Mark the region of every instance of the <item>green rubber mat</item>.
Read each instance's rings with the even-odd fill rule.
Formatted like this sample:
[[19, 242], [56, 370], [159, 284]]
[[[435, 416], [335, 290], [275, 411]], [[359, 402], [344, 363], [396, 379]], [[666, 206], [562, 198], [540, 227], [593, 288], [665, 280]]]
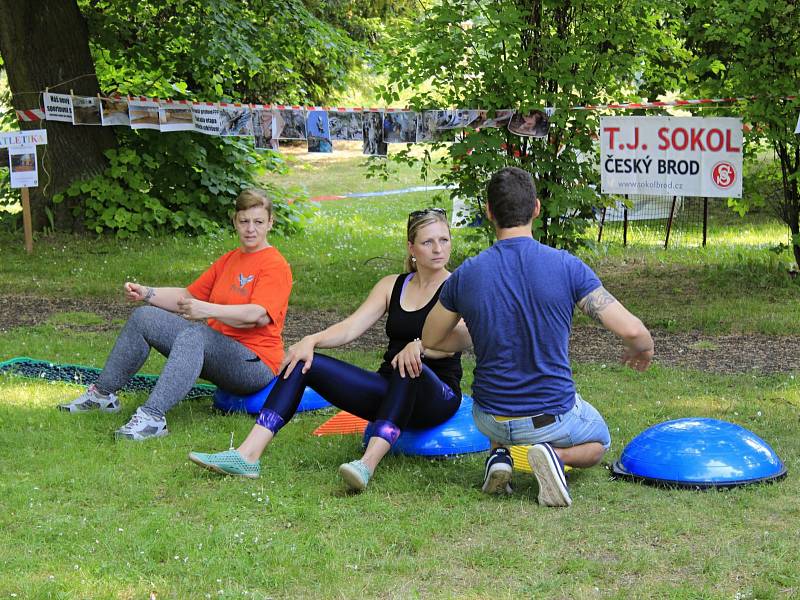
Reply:
[[[100, 373], [100, 369], [79, 365], [61, 364], [24, 357], [19, 357], [0, 363], [0, 373], [7, 372], [26, 377], [51, 381], [59, 381], [70, 382], [82, 385], [88, 385], [95, 383]], [[140, 391], [147, 392], [151, 391], [159, 377], [155, 375], [136, 375], [132, 376], [130, 382], [122, 389], [126, 391]], [[212, 397], [217, 387], [210, 384], [198, 384], [193, 386], [185, 398]]]

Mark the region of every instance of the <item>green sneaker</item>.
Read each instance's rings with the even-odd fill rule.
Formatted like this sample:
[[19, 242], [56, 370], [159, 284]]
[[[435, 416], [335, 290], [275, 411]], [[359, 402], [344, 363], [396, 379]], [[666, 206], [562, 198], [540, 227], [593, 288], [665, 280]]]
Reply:
[[365, 490], [371, 477], [371, 474], [367, 466], [360, 460], [356, 460], [340, 465], [339, 473], [350, 490], [361, 491]]
[[188, 456], [189, 460], [202, 467], [221, 474], [251, 478], [258, 478], [260, 475], [260, 460], [253, 463], [247, 462], [236, 449], [232, 448], [226, 451], [211, 454], [195, 452], [190, 452]]

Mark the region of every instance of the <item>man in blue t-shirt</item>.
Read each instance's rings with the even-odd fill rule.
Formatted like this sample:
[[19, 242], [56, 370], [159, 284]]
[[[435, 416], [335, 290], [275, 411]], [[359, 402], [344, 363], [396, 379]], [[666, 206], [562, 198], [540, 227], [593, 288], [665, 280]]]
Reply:
[[611, 443], [608, 428], [601, 414], [576, 392], [569, 360], [569, 338], [575, 305], [623, 340], [624, 349], [623, 362], [640, 371], [649, 367], [653, 354], [653, 340], [646, 327], [605, 289], [594, 272], [579, 259], [565, 251], [553, 249], [532, 239], [532, 223], [541, 209], [530, 173], [512, 166], [494, 173], [487, 187], [487, 215], [495, 227], [497, 240], [493, 246], [461, 264], [444, 284], [438, 302], [429, 315], [423, 331], [423, 347], [451, 351], [463, 350], [470, 343], [452, 331], [462, 316], [469, 331], [476, 356], [473, 387], [473, 414], [477, 427], [491, 439], [492, 446], [485, 468], [483, 491], [489, 493], [508, 491], [513, 465], [507, 445], [532, 445], [527, 458], [539, 483], [539, 504], [550, 506], [570, 506], [571, 499], [564, 475], [564, 466], [589, 467], [598, 464]]

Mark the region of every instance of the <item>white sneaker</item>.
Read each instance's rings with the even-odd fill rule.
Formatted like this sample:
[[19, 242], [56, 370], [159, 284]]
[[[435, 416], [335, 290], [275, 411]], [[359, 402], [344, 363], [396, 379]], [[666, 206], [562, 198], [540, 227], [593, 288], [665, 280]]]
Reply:
[[549, 443], [540, 443], [531, 447], [528, 452], [528, 460], [539, 485], [538, 501], [540, 505], [555, 507], [567, 507], [571, 505], [572, 501], [568, 488], [565, 477], [563, 464]]
[[139, 407], [128, 422], [128, 423], [115, 431], [115, 437], [137, 441], [142, 441], [149, 438], [166, 436], [168, 432], [165, 418], [154, 418]]
[[107, 396], [101, 396], [93, 383], [84, 393], [70, 403], [57, 405], [58, 410], [73, 413], [81, 413], [96, 410], [103, 412], [113, 413], [118, 412], [121, 408], [120, 402], [115, 394], [111, 393]]

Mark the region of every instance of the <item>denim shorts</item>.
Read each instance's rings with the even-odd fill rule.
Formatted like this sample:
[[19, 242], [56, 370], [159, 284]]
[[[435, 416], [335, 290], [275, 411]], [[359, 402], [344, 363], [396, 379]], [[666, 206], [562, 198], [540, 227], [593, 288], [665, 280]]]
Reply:
[[608, 428], [602, 416], [592, 405], [585, 401], [576, 393], [575, 404], [571, 410], [561, 415], [557, 415], [554, 423], [536, 429], [530, 417], [514, 418], [510, 420], [498, 421], [494, 415], [484, 412], [477, 403], [473, 403], [473, 417], [478, 429], [494, 442], [504, 445], [530, 445], [543, 442], [547, 442], [556, 447], [564, 448], [591, 442], [600, 442], [607, 451], [610, 447], [611, 441]]

